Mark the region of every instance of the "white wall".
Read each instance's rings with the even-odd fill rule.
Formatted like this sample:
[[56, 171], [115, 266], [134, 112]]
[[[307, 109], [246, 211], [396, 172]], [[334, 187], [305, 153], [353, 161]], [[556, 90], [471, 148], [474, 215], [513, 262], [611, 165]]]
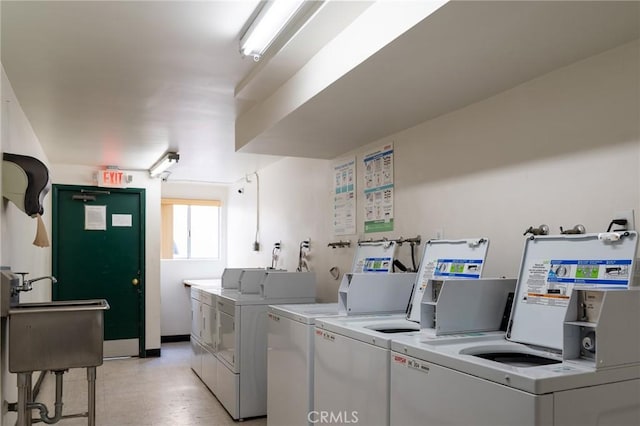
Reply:
[[[491, 241], [485, 274], [489, 276], [516, 276], [521, 258], [524, 230], [531, 225], [548, 224], [553, 232], [582, 223], [590, 233], [604, 230], [617, 211], [633, 208], [640, 221], [640, 104], [640, 45], [636, 42], [603, 53], [550, 73], [485, 100], [374, 142], [345, 156], [357, 155], [358, 177], [358, 235], [336, 237], [331, 234], [331, 162], [288, 158], [261, 170], [261, 252], [251, 253], [255, 220], [255, 183], [237, 183], [229, 193], [229, 266], [268, 266], [273, 242], [283, 240], [283, 261], [278, 265], [293, 270], [297, 261], [297, 243], [309, 235], [313, 243], [313, 268], [317, 270], [320, 300], [335, 301], [339, 283], [328, 278], [328, 268], [336, 264], [343, 271], [349, 269], [355, 248], [330, 250], [326, 248], [326, 242], [340, 239], [413, 237], [419, 233], [425, 240], [435, 237], [436, 230], [443, 230], [445, 238], [488, 236]], [[395, 149], [395, 231], [381, 234], [363, 234], [362, 156], [387, 142], [393, 142]], [[407, 244], [399, 249], [400, 259], [409, 266], [409, 250]], [[239, 187], [245, 187], [244, 195], [236, 194]]]
[[161, 336], [190, 335], [191, 325], [190, 300], [190, 289], [183, 285], [183, 279], [195, 279], [220, 278], [226, 263], [226, 252], [227, 214], [227, 202], [228, 186], [205, 183], [181, 182], [162, 182], [161, 192], [162, 198], [174, 198], [216, 200], [222, 201], [221, 212], [221, 239], [222, 243], [219, 260], [161, 260]]
[[[600, 232], [606, 229], [615, 212], [633, 208], [639, 216], [640, 96], [640, 46], [636, 41], [555, 71], [483, 101], [372, 143], [368, 149], [391, 141], [395, 146], [395, 230], [387, 236], [420, 234], [426, 239], [435, 237], [436, 230], [443, 229], [445, 238], [487, 236], [491, 239], [486, 272], [487, 276], [517, 275], [523, 242], [523, 231], [531, 225], [548, 224], [553, 232], [582, 223], [589, 232]], [[362, 219], [363, 204], [361, 197], [358, 204], [359, 232], [363, 232]], [[369, 149], [357, 150], [358, 162]], [[359, 169], [359, 188], [363, 185], [362, 173]]]
[[[145, 274], [146, 278], [145, 297], [145, 346], [147, 350], [160, 348], [160, 225], [160, 179], [151, 179], [146, 171], [133, 172], [127, 172], [133, 176], [133, 181], [130, 185], [131, 188], [145, 188], [146, 209], [145, 221]], [[52, 179], [54, 184], [83, 185], [96, 185], [92, 175], [97, 171], [94, 167], [70, 165], [54, 164], [52, 168]]]
[[[337, 295], [328, 294], [326, 289], [330, 287], [329, 264], [332, 259], [328, 254], [330, 215], [329, 200], [332, 180], [329, 161], [293, 158], [285, 158], [259, 171], [260, 187], [260, 238], [261, 248], [259, 252], [252, 251], [256, 227], [256, 175], [249, 176], [251, 183], [243, 181], [233, 184], [229, 192], [228, 213], [229, 224], [228, 243], [228, 267], [258, 267], [271, 266], [271, 253], [275, 242], [282, 241], [282, 250], [276, 267], [295, 272], [298, 262], [298, 253], [300, 241], [311, 238], [310, 266], [316, 273], [318, 285], [318, 297], [322, 300], [336, 299]], [[237, 193], [240, 188], [244, 188], [244, 194]]]
[[[13, 271], [28, 272], [33, 277], [51, 274], [51, 248], [37, 248], [32, 244], [36, 231], [36, 220], [29, 217], [8, 201], [2, 199], [0, 210], [0, 238], [1, 242], [0, 265], [11, 267]], [[1, 101], [1, 151], [36, 157], [48, 166], [48, 160], [32, 128], [17, 99], [3, 68], [0, 77]], [[2, 335], [2, 348], [1, 367], [2, 375], [0, 382], [2, 400], [17, 401], [16, 375], [8, 373], [6, 335], [6, 327], [3, 320]], [[43, 285], [35, 284], [33, 291], [21, 295], [21, 301], [48, 301], [51, 296], [51, 288], [47, 281]], [[43, 219], [51, 239], [51, 196], [45, 198]], [[14, 412], [0, 415], [0, 424], [13, 424], [16, 418]]]

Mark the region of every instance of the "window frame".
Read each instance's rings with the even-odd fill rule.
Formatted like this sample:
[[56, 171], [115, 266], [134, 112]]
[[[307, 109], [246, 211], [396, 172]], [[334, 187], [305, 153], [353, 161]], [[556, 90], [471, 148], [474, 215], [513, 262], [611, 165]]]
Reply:
[[[222, 216], [222, 202], [218, 200], [188, 199], [176, 198], [161, 198], [161, 260], [220, 260], [222, 256], [221, 250], [222, 248], [222, 236], [221, 232]], [[206, 206], [219, 208], [218, 217], [218, 257], [206, 258], [191, 258], [191, 206]], [[188, 207], [188, 213], [187, 220], [189, 231], [187, 249], [187, 257], [183, 258], [175, 258], [173, 251], [173, 207], [176, 205], [184, 205]]]

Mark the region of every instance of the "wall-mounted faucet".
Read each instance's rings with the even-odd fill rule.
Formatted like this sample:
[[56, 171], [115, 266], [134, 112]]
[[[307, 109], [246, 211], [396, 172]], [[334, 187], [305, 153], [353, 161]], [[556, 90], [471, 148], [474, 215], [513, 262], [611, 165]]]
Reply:
[[13, 285], [11, 289], [11, 296], [17, 296], [19, 292], [26, 291], [31, 291], [33, 287], [32, 286], [33, 283], [42, 280], [47, 279], [51, 280], [52, 284], [57, 283], [57, 279], [52, 276], [45, 276], [27, 280], [25, 277], [28, 273], [20, 272], [14, 272], [22, 277], [22, 284]]

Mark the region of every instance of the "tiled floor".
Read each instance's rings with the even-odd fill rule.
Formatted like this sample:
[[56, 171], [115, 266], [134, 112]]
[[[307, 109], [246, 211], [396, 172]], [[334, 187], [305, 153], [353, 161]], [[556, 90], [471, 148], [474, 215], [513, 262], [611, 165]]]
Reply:
[[[97, 426], [190, 426], [205, 425], [212, 426], [236, 424], [217, 400], [189, 367], [190, 345], [186, 342], [180, 343], [162, 344], [162, 357], [141, 359], [133, 358], [109, 360], [99, 367], [97, 373], [98, 378], [96, 388]], [[73, 369], [64, 375], [64, 414], [72, 414], [87, 411], [87, 386], [85, 369]], [[38, 399], [47, 403], [53, 416], [53, 403], [55, 388], [55, 376], [49, 373], [44, 382]], [[87, 425], [87, 418], [81, 419], [67, 419], [60, 422], [61, 426]], [[266, 425], [266, 418], [246, 420], [239, 424], [249, 426]], [[32, 414], [37, 416], [37, 409]], [[38, 376], [34, 375], [34, 383]]]

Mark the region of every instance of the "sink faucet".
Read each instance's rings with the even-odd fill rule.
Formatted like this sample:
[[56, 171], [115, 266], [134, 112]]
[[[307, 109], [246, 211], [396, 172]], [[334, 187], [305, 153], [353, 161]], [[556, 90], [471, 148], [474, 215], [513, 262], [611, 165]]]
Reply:
[[51, 276], [42, 276], [44, 277], [40, 277], [24, 281], [23, 282], [25, 286], [31, 287], [31, 284], [34, 282], [39, 281], [45, 279], [50, 279], [52, 283], [53, 284], [57, 283], [57, 279], [55, 277]]
[[57, 279], [52, 276], [45, 276], [27, 280], [25, 277], [28, 273], [15, 272], [17, 274], [22, 276], [22, 285], [14, 285], [11, 290], [11, 295], [16, 297], [18, 293], [22, 291], [31, 291], [33, 287], [32, 286], [33, 283], [42, 280], [47, 279], [51, 280], [52, 284], [57, 283]]

